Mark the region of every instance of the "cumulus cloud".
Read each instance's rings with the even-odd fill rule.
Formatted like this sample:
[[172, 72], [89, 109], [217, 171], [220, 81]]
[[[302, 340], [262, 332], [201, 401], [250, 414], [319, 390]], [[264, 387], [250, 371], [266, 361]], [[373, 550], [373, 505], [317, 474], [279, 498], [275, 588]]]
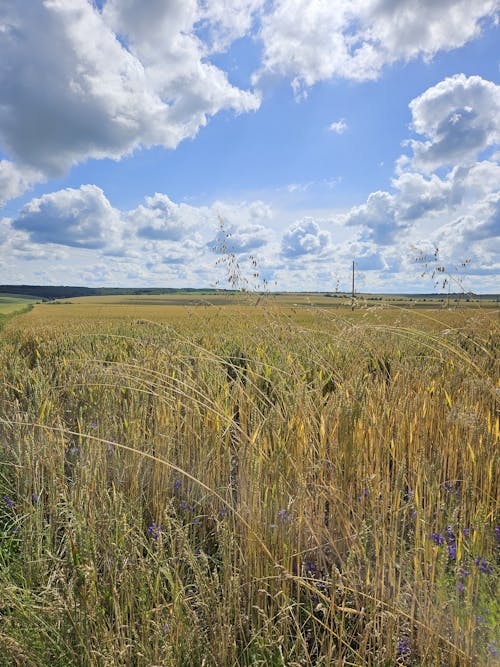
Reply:
[[[63, 190], [30, 201], [14, 220], [0, 221], [3, 271], [10, 272], [10, 256], [21, 256], [42, 267], [48, 253], [56, 253], [65, 245], [72, 258], [59, 264], [74, 275], [73, 259], [78, 256], [83, 277], [87, 273], [90, 254], [106, 255], [106, 276], [115, 276], [115, 282], [137, 280], [158, 284], [198, 285], [212, 283], [215, 261], [212, 251], [222, 247], [235, 254], [243, 273], [253, 271], [246, 258], [255, 251], [265, 276], [277, 277], [280, 288], [329, 289], [336, 282], [328, 271], [334, 259], [335, 270], [348, 272], [353, 258], [360, 273], [370, 271], [370, 286], [393, 289], [395, 284], [409, 285], [408, 275], [416, 272], [411, 249], [423, 242], [439, 249], [448, 266], [470, 258], [470, 273], [486, 276], [481, 285], [489, 290], [499, 269], [500, 239], [500, 153], [495, 152], [498, 141], [498, 86], [481, 78], [458, 75], [434, 85], [411, 102], [412, 128], [423, 137], [410, 143], [413, 152], [398, 161], [389, 189], [372, 192], [365, 201], [345, 212], [318, 211], [285, 227], [298, 216], [289, 211], [276, 213], [266, 201], [216, 202], [210, 206], [194, 206], [172, 201], [166, 194], [156, 193], [131, 211], [116, 211], [96, 185]], [[0, 187], [15, 192], [29, 176], [6, 160], [0, 163]], [[459, 128], [460, 141], [452, 136], [465, 110], [472, 138], [465, 140], [466, 126]], [[225, 228], [217, 233], [217, 219], [223, 219]], [[326, 224], [336, 237], [333, 245]]]
[[373, 239], [377, 244], [387, 245], [393, 243], [400, 232], [404, 230], [407, 225], [398, 220], [397, 211], [397, 205], [394, 196], [384, 191], [378, 191], [370, 194], [366, 203], [352, 208], [345, 219], [345, 223], [350, 226], [361, 226], [366, 228], [368, 232], [368, 238]]
[[499, 188], [500, 180], [500, 154], [497, 162], [490, 160], [483, 160], [468, 166], [459, 166], [454, 168], [449, 176], [451, 184], [450, 202], [455, 205], [462, 203], [474, 203]]
[[217, 252], [222, 253], [232, 253], [239, 254], [251, 252], [266, 245], [270, 239], [270, 233], [268, 229], [261, 225], [254, 224], [245, 226], [237, 227], [232, 226], [226, 229], [220, 229], [217, 233], [214, 239], [209, 242], [208, 247]]
[[[500, 8], [500, 0], [445, 0], [441, 2], [404, 0], [368, 0], [331, 2], [303, 0], [173, 0], [106, 0], [100, 9], [93, 0], [26, 0], [0, 5], [0, 147], [8, 159], [0, 162], [0, 204], [20, 194], [34, 183], [64, 174], [72, 165], [90, 159], [119, 159], [138, 149], [157, 145], [174, 150], [184, 139], [194, 137], [213, 115], [228, 108], [238, 114], [259, 109], [260, 95], [256, 90], [243, 90], [230, 83], [226, 72], [210, 60], [212, 54], [227, 49], [235, 39], [253, 37], [262, 43], [262, 65], [254, 80], [269, 72], [289, 76], [298, 94], [317, 81], [338, 77], [356, 80], [376, 79], [384, 65], [420, 56], [429, 58], [439, 50], [455, 48], [480, 34], [482, 22]], [[471, 155], [498, 134], [498, 87], [473, 76], [467, 80], [457, 80], [413, 102], [414, 127], [425, 139], [413, 142], [416, 163], [430, 168], [441, 160]], [[456, 103], [448, 117], [439, 110], [452, 96]], [[341, 134], [347, 127], [343, 119], [331, 123], [330, 130]]]
[[327, 231], [322, 231], [314, 219], [306, 217], [301, 220], [294, 223], [289, 227], [283, 236], [281, 246], [281, 251], [283, 256], [291, 259], [309, 255], [319, 256], [326, 251], [330, 243], [330, 235]]
[[[500, 168], [495, 156], [476, 162], [478, 155], [486, 149], [493, 149], [500, 139], [500, 86], [476, 76], [470, 77], [461, 74], [443, 80], [412, 101], [409, 106], [412, 114], [412, 129], [429, 139], [425, 141], [411, 140], [405, 143], [411, 146], [414, 154], [401, 156], [396, 164], [396, 174], [391, 183], [393, 192], [379, 191], [370, 193], [365, 203], [354, 207], [340, 218], [347, 226], [359, 226], [364, 232], [365, 238], [386, 246], [401, 243], [408, 234], [423, 224], [428, 231], [462, 215], [462, 224], [475, 226], [471, 219], [482, 221], [488, 217], [480, 203], [499, 190]], [[440, 175], [432, 172], [445, 166]], [[473, 213], [468, 212], [473, 207]]]
[[183, 203], [177, 204], [170, 200], [168, 196], [157, 192], [153, 197], [145, 197], [146, 205], [141, 205], [127, 214], [128, 220], [136, 226], [138, 236], [146, 239], [179, 241], [195, 231], [208, 216], [208, 210], [194, 207]]
[[419, 219], [428, 213], [439, 212], [449, 205], [452, 187], [452, 180], [448, 179], [444, 180], [434, 174], [426, 179], [421, 173], [408, 172], [400, 175], [391, 182], [393, 186], [397, 191], [397, 195], [391, 199], [395, 203], [396, 215], [403, 228], [405, 227], [405, 222]]
[[94, 185], [83, 185], [78, 189], [68, 188], [34, 199], [23, 207], [18, 216], [12, 223], [13, 228], [27, 233], [32, 242], [40, 244], [53, 243], [77, 248], [98, 249], [110, 247], [120, 238], [122, 225], [119, 212], [113, 208], [101, 189]]
[[[268, 220], [272, 214], [270, 206], [260, 200], [235, 204], [218, 202], [211, 207], [191, 205], [173, 202], [164, 192], [145, 197], [144, 203], [131, 210], [119, 210], [113, 207], [101, 189], [94, 185], [84, 185], [77, 189], [67, 188], [33, 199], [23, 207], [17, 217], [0, 219], [0, 254], [28, 261], [34, 266], [43, 266], [43, 262], [52, 261], [59, 280], [66, 280], [69, 274], [74, 280], [90, 284], [115, 282], [139, 280], [161, 285], [165, 280], [180, 285], [189, 286], [213, 282], [213, 273], [218, 271], [213, 251], [225, 246], [225, 253], [238, 253], [244, 271], [250, 275], [256, 271], [248, 257], [255, 251], [266, 248], [272, 239], [272, 232], [257, 221]], [[107, 271], [97, 271], [91, 279], [88, 268], [89, 261], [95, 262], [99, 256]], [[227, 215], [227, 226], [217, 234], [217, 215], [222, 208]], [[11, 271], [4, 261], [0, 266], [5, 271]]]
[[316, 82], [334, 77], [356, 80], [368, 80], [378, 77], [384, 65], [421, 56], [428, 59], [440, 50], [447, 50], [459, 47], [480, 34], [482, 21], [487, 17], [493, 17], [500, 4], [499, 0], [444, 0], [437, 2], [430, 0], [363, 0], [354, 3], [349, 0], [333, 2], [302, 0], [277, 0], [269, 13], [263, 17], [260, 35], [264, 45], [263, 66], [259, 74], [277, 73], [290, 78], [295, 89], [299, 93]]
[[30, 169], [22, 169], [12, 162], [7, 160], [0, 160], [0, 207], [4, 205], [6, 202], [19, 196], [24, 192], [32, 185], [44, 179], [43, 176], [37, 171]]
[[210, 208], [214, 219], [218, 224], [218, 229], [213, 238], [208, 241], [207, 247], [218, 253], [233, 253], [239, 255], [251, 253], [269, 244], [272, 239], [272, 231], [260, 222], [270, 222], [273, 216], [271, 205], [259, 200], [249, 202], [233, 203], [217, 201]]
[[[441, 255], [448, 259], [455, 258], [471, 260], [471, 270], [473, 271], [484, 264], [484, 255], [495, 256], [495, 268], [500, 269], [498, 259], [500, 252], [500, 192], [498, 191], [489, 195], [477, 203], [463, 216], [441, 227], [434, 235], [434, 245], [440, 249]], [[477, 261], [480, 256], [482, 261]]]
[[435, 174], [425, 176], [417, 172], [405, 172], [392, 180], [393, 192], [377, 191], [370, 194], [365, 203], [352, 208], [344, 216], [340, 216], [341, 222], [349, 226], [359, 226], [364, 229], [366, 238], [380, 245], [392, 245], [401, 243], [409, 232], [424, 222], [440, 229], [444, 221], [448, 220], [461, 211], [465, 214], [473, 206], [475, 215], [479, 221], [484, 218], [485, 210], [480, 204], [497, 191], [500, 177], [500, 165], [489, 161], [483, 161], [467, 167], [456, 167], [442, 178]]
[[17, 165], [43, 173], [45, 177], [62, 175], [72, 164], [91, 158], [119, 158], [139, 147], [157, 145], [173, 149], [185, 138], [195, 136], [210, 116], [223, 109], [232, 109], [238, 113], [258, 109], [260, 99], [252, 92], [240, 90], [230, 84], [225, 73], [206, 60], [206, 50], [194, 31], [195, 22], [200, 18], [196, 0], [142, 3], [138, 0], [108, 1], [101, 13], [89, 0], [74, 0], [70, 3], [59, 0], [27, 0], [22, 3], [4, 2], [0, 9], [0, 146]]
[[412, 126], [417, 133], [427, 138], [423, 141], [413, 140], [409, 142], [413, 151], [412, 165], [427, 171], [446, 165], [461, 163], [474, 160], [481, 151], [500, 142], [500, 86], [477, 76], [467, 77], [463, 74], [458, 74], [440, 82], [409, 103], [412, 116]]
[[266, 220], [270, 220], [272, 217], [272, 209], [270, 205], [260, 200], [256, 200], [258, 201], [251, 202], [248, 207], [248, 211], [250, 218], [255, 219]]

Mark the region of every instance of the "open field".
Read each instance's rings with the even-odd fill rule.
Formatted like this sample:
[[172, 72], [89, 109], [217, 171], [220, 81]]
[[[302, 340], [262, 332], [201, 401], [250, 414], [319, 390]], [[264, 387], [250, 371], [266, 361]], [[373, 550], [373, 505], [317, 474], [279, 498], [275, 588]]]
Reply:
[[27, 308], [32, 306], [35, 302], [34, 298], [27, 297], [23, 295], [5, 295], [0, 293], [0, 317], [13, 314], [20, 311], [27, 310]]
[[494, 665], [499, 650], [499, 524], [498, 309], [493, 301], [449, 309], [406, 300], [366, 302], [351, 312], [348, 299], [301, 295], [265, 297], [157, 295], [74, 298], [67, 302], [41, 304], [6, 323], [0, 337], [0, 666], [169, 666], [282, 665], [431, 666]]

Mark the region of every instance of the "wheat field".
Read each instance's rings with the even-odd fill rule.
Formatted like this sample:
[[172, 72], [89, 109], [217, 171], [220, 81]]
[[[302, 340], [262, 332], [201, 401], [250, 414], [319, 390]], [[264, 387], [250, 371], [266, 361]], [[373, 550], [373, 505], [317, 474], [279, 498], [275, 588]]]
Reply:
[[0, 666], [50, 666], [290, 666], [495, 665], [500, 649], [498, 572], [500, 531], [499, 522], [498, 310], [478, 305], [449, 309], [379, 303], [336, 307], [293, 298], [178, 302], [153, 299], [98, 297], [35, 306], [29, 313], [11, 319], [0, 333]]

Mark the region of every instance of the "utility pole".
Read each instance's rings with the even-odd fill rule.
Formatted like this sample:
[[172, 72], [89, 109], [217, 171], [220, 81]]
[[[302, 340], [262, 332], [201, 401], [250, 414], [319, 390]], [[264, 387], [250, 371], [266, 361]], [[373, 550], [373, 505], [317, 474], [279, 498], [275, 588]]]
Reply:
[[352, 292], [351, 309], [354, 310], [355, 292], [355, 263], [353, 259], [352, 266]]

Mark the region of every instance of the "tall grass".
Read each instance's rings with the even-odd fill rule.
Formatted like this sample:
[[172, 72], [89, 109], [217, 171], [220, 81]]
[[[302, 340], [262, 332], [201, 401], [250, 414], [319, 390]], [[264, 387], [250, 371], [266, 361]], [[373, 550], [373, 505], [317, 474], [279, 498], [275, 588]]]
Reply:
[[113, 312], [104, 306], [98, 319], [79, 305], [55, 309], [41, 306], [6, 326], [0, 340], [0, 665], [60, 666], [245, 665], [494, 665], [498, 623], [498, 397], [497, 334], [494, 316], [470, 309], [450, 326], [445, 314], [428, 312], [419, 324], [417, 315], [378, 311], [358, 314], [228, 307], [178, 311], [169, 324], [136, 318], [134, 309]]

